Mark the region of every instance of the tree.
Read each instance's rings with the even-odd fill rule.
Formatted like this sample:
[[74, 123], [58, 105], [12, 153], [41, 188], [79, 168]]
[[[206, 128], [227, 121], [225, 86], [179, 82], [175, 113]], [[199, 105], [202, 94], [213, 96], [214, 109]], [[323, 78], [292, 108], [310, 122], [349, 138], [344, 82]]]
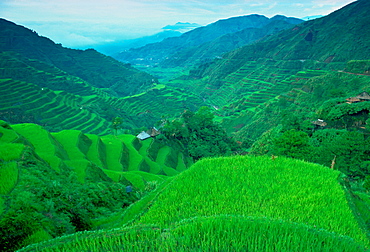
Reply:
[[115, 131], [115, 132], [117, 136], [118, 129], [121, 129], [123, 121], [123, 119], [119, 117], [114, 117], [112, 120], [112, 127]]
[[307, 160], [311, 158], [312, 147], [309, 143], [309, 137], [307, 133], [299, 131], [293, 129], [285, 132], [280, 136], [274, 140], [273, 154], [278, 155], [283, 155], [289, 157]]
[[311, 161], [325, 165], [329, 167], [333, 158], [336, 157], [336, 161], [335, 168], [352, 177], [360, 177], [362, 178], [369, 174], [368, 166], [369, 156], [369, 151], [370, 143], [368, 139], [365, 139], [364, 134], [357, 131], [353, 131], [330, 129], [325, 130], [321, 130], [314, 133], [311, 141], [316, 146]]
[[190, 156], [197, 160], [203, 157], [222, 156], [227, 156], [237, 149], [237, 144], [232, 138], [228, 137], [225, 131], [217, 124], [213, 122], [214, 116], [209, 107], [202, 107], [196, 112], [194, 112], [187, 110], [177, 119], [170, 121], [166, 121], [161, 131], [168, 141], [179, 144], [183, 149], [183, 150], [188, 152]]

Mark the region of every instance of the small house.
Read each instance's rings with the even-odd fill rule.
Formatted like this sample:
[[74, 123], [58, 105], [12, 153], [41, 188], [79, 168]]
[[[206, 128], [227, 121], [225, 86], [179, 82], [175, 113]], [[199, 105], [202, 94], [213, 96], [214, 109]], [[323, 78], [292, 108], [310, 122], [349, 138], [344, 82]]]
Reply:
[[347, 103], [351, 104], [352, 103], [356, 103], [361, 101], [359, 98], [355, 97], [351, 97], [346, 99]]
[[320, 119], [315, 120], [317, 121], [312, 121], [312, 123], [316, 126], [323, 127], [327, 126], [327, 124], [324, 120]]
[[150, 129], [145, 132], [146, 131], [143, 131], [138, 135], [137, 136], [138, 139], [143, 140], [153, 137], [159, 136], [160, 132], [157, 128], [154, 127]]
[[366, 92], [365, 91], [360, 94], [355, 97], [359, 99], [362, 101], [370, 101], [370, 95]]
[[143, 131], [141, 133], [137, 135], [137, 138], [141, 140], [145, 140], [146, 139], [151, 138], [151, 134], [150, 136], [147, 132]]
[[155, 127], [152, 128], [146, 132], [152, 137], [154, 137], [160, 134], [159, 130]]

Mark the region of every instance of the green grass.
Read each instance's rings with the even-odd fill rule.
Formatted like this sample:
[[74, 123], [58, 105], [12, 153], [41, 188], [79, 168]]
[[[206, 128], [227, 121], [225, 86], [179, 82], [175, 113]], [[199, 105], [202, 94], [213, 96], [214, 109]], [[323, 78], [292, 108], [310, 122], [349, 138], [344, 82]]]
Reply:
[[119, 171], [123, 171], [122, 165], [121, 163], [122, 151], [123, 147], [122, 145], [123, 143], [115, 136], [112, 135], [109, 135], [101, 137], [102, 142], [105, 144], [106, 148], [106, 153], [107, 159], [106, 157], [107, 163], [107, 168], [110, 170]]
[[139, 166], [143, 159], [143, 158], [132, 144], [132, 143], [136, 138], [135, 136], [131, 135], [120, 135], [116, 137], [125, 144], [129, 151], [129, 166], [128, 170], [132, 171], [133, 170], [139, 170]]
[[[349, 252], [366, 251], [365, 246], [370, 246], [365, 231], [361, 229], [347, 202], [345, 192], [339, 181], [340, 172], [318, 165], [297, 160], [280, 157], [273, 159], [269, 157], [237, 156], [226, 158], [202, 159], [189, 169], [174, 177], [168, 179], [153, 191], [131, 206], [108, 217], [95, 220], [93, 226], [108, 229], [98, 231], [78, 233], [74, 235], [61, 237], [48, 242], [32, 245], [21, 251], [257, 251], [344, 251]], [[128, 172], [132, 179], [134, 172]]]
[[26, 123], [24, 124], [20, 124], [12, 125], [12, 128], [18, 133], [26, 138], [35, 148], [35, 150], [39, 156], [45, 160], [52, 168], [58, 171], [60, 170], [61, 159], [68, 159], [67, 155], [63, 149], [55, 145], [56, 144], [54, 140], [48, 132], [40, 126], [35, 124], [30, 124]]
[[105, 160], [106, 161], [105, 157], [106, 155], [105, 150], [105, 146], [101, 140], [97, 135], [90, 134], [86, 134], [86, 135], [91, 141], [91, 145], [87, 153], [87, 158], [94, 163], [99, 167], [104, 168], [106, 168]]
[[58, 238], [50, 242], [32, 245], [19, 251], [134, 251], [244, 251], [257, 252], [264, 251], [269, 252], [282, 251], [307, 251], [356, 252], [365, 251], [365, 248], [348, 237], [337, 235], [324, 230], [320, 230], [304, 225], [266, 218], [247, 217], [227, 215], [191, 218], [165, 229], [155, 225], [143, 225], [107, 231], [85, 232], [75, 235]]
[[43, 229], [34, 232], [26, 238], [23, 242], [23, 244], [32, 244], [40, 242], [49, 240], [53, 238], [51, 235], [44, 230]]
[[24, 149], [24, 145], [22, 144], [18, 144], [14, 143], [12, 144], [8, 143], [4, 143], [0, 141], [0, 160], [5, 161], [17, 160], [20, 159]]
[[[145, 212], [147, 208], [151, 205], [154, 199], [163, 191], [173, 178], [173, 177], [167, 178], [169, 177], [163, 178], [162, 176], [152, 175], [156, 178], [151, 178], [150, 182], [151, 181], [158, 181], [158, 187], [153, 191], [146, 195], [138, 201], [128, 207], [128, 208], [114, 214], [106, 218], [98, 219], [94, 221], [94, 226], [100, 228], [114, 228], [121, 227], [129, 222], [131, 222]], [[146, 177], [148, 173], [138, 171], [134, 172], [127, 172], [123, 174], [136, 188], [136, 185], [141, 185], [144, 189], [145, 184], [144, 181], [149, 177]], [[141, 178], [137, 177], [141, 175]], [[137, 182], [134, 181], [136, 178]]]
[[83, 135], [81, 131], [75, 130], [64, 130], [57, 133], [51, 133], [52, 136], [61, 144], [62, 144], [68, 155], [69, 159], [85, 159], [86, 157], [79, 147], [81, 140], [82, 135]]
[[4, 204], [5, 200], [4, 197], [0, 197], [0, 217], [2, 215], [4, 211], [6, 206]]
[[[127, 171], [137, 171], [141, 170], [155, 174], [161, 174], [174, 175], [178, 173], [174, 168], [164, 166], [170, 153], [179, 153], [175, 150], [172, 152], [170, 147], [160, 144], [153, 139], [141, 142], [133, 135], [126, 134], [117, 136], [111, 135], [100, 137], [96, 135], [88, 134], [84, 134], [79, 130], [65, 130], [54, 133], [50, 133], [40, 126], [35, 124], [26, 123], [13, 125], [14, 130], [1, 127], [0, 137], [0, 142], [7, 141], [24, 141], [19, 137], [24, 137], [28, 142], [32, 144], [31, 148], [55, 170], [60, 171], [65, 165], [75, 168], [81, 182], [84, 181], [85, 171], [88, 164], [90, 162], [106, 172], [108, 170], [120, 172]], [[19, 158], [23, 150], [23, 144], [10, 144], [8, 148], [0, 148], [0, 159], [6, 160], [10, 160]], [[109, 173], [113, 180], [119, 179], [118, 173]], [[189, 164], [184, 164], [181, 167], [182, 171]]]
[[184, 155], [182, 153], [178, 153], [178, 160], [176, 170], [180, 172], [185, 171], [186, 169], [186, 165], [184, 159]]
[[17, 162], [8, 162], [6, 163], [0, 162], [0, 182], [1, 180], [0, 187], [0, 195], [5, 195], [9, 193], [14, 187], [17, 183], [19, 174]]
[[178, 175], [165, 192], [158, 197], [146, 214], [142, 216], [136, 223], [145, 224], [154, 224], [164, 227], [187, 218], [198, 216], [210, 216], [222, 214], [229, 214], [247, 216], [266, 217], [274, 219], [281, 219], [292, 222], [302, 223], [342, 235], [353, 237], [357, 242], [368, 243], [365, 233], [361, 230], [348, 205], [343, 189], [337, 180], [340, 173], [319, 165], [279, 157], [278, 159], [272, 160], [268, 157], [245, 157], [206, 159], [196, 163], [192, 168]]
[[[3, 142], [12, 142], [16, 141], [19, 137], [16, 132], [13, 131], [15, 130], [5, 128], [0, 126], [0, 141]], [[0, 122], [1, 124], [1, 120]]]

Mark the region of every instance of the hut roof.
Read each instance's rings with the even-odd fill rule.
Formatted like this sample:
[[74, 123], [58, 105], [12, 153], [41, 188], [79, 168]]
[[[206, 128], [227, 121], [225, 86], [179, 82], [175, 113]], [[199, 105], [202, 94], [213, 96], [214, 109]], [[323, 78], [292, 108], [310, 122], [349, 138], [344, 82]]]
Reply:
[[359, 98], [355, 97], [349, 97], [351, 98], [348, 98], [345, 100], [351, 103], [358, 102], [361, 100]]
[[160, 134], [159, 130], [156, 128], [154, 127], [147, 131], [147, 133], [152, 137], [154, 137]]
[[322, 120], [319, 119], [315, 121], [312, 121], [313, 124], [324, 127], [325, 126], [327, 126], [327, 123]]
[[370, 95], [366, 92], [365, 91], [356, 96], [356, 98], [363, 100], [370, 100]]
[[143, 140], [147, 139], [151, 137], [149, 134], [144, 131], [141, 132], [141, 133], [137, 135], [137, 138], [141, 140]]

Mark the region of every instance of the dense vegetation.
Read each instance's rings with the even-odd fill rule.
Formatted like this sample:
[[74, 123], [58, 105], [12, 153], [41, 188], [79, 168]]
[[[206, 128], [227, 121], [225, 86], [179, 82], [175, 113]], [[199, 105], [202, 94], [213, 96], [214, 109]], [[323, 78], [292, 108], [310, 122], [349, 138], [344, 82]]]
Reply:
[[120, 216], [120, 220], [127, 219], [126, 215], [132, 218], [124, 227], [115, 219], [111, 221], [110, 227], [116, 229], [91, 232], [82, 232], [72, 236], [67, 236], [51, 242], [47, 242], [26, 248], [22, 251], [42, 250], [47, 251], [77, 251], [89, 249], [93, 251], [111, 250], [146, 251], [157, 251], [163, 249], [174, 251], [198, 250], [219, 251], [220, 247], [228, 251], [262, 251], [298, 251], [332, 251], [365, 251], [364, 247], [369, 245], [365, 232], [358, 223], [347, 202], [345, 191], [338, 181], [340, 172], [331, 170], [322, 166], [280, 157], [275, 159], [268, 157], [239, 157], [204, 159], [186, 171], [175, 177], [163, 187], [158, 189], [136, 203]]
[[[124, 209], [147, 192], [152, 190], [164, 180], [165, 176], [160, 175], [174, 175], [185, 169], [191, 164], [191, 160], [178, 151], [149, 139], [144, 142], [140, 142], [132, 135], [107, 136], [101, 137], [90, 134], [86, 135], [79, 131], [67, 130], [51, 134], [38, 125], [32, 124], [19, 124], [11, 126], [0, 120], [0, 169], [1, 185], [0, 189], [1, 199], [0, 203], [1, 251], [10, 251], [28, 244], [84, 230], [90, 230], [96, 226], [99, 218], [106, 217]], [[132, 193], [126, 191], [126, 186], [133, 186]]]
[[[144, 68], [150, 75], [92, 50], [83, 51], [64, 48], [25, 28], [0, 19], [0, 121], [0, 153], [0, 238], [2, 250], [11, 251], [32, 244], [22, 251], [112, 251], [116, 250], [143, 251], [235, 250], [243, 251], [364, 251], [369, 248], [370, 212], [370, 155], [369, 151], [370, 91], [369, 34], [362, 31], [369, 30], [370, 3], [366, 0], [359, 0], [325, 17], [303, 23], [282, 31], [286, 23], [299, 21], [282, 17], [270, 19], [256, 15], [220, 21], [173, 39], [165, 39], [169, 51], [161, 51], [158, 60], [166, 53], [174, 54], [157, 67]], [[134, 135], [152, 128], [155, 124], [162, 134], [141, 141]], [[219, 49], [231, 50], [256, 37], [263, 36], [259, 41], [221, 55]], [[180, 46], [175, 42], [188, 37], [189, 44]], [[153, 44], [139, 51], [157, 46]]]
[[196, 160], [204, 157], [227, 156], [234, 154], [241, 150], [241, 147], [230, 137], [227, 134], [214, 120], [214, 116], [209, 108], [210, 107], [201, 107], [196, 113], [189, 110], [184, 111], [179, 118], [171, 121], [165, 120], [162, 122], [163, 126], [161, 129], [162, 134], [163, 134], [161, 138], [168, 144], [178, 146]]

